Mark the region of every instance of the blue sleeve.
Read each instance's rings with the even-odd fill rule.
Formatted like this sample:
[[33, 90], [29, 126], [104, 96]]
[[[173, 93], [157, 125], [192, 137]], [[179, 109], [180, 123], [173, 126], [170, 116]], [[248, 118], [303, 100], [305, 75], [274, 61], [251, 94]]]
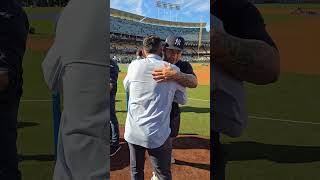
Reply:
[[117, 64], [117, 63], [112, 60], [111, 60], [110, 75], [110, 83], [115, 84], [117, 84], [118, 76], [119, 72], [119, 68]]

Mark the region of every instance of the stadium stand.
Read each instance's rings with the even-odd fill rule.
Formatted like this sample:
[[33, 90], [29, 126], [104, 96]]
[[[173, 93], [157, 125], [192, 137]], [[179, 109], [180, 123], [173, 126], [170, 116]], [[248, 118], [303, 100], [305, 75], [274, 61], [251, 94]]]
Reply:
[[[210, 56], [210, 33], [205, 30], [206, 23], [201, 24], [197, 23], [175, 22], [149, 18], [119, 10], [111, 9], [110, 24], [110, 34], [111, 46], [110, 52], [112, 57], [116, 56], [119, 62], [124, 63], [129, 63], [136, 58], [135, 54], [138, 49], [142, 46], [142, 41], [144, 36], [151, 35], [157, 35], [163, 40], [170, 35], [178, 35], [183, 36], [186, 41], [186, 47], [183, 53], [184, 57], [184, 60], [190, 61], [194, 61], [195, 58], [198, 61], [208, 61]], [[198, 46], [200, 27], [202, 28], [202, 35], [201, 47], [199, 50], [199, 57], [198, 54]]]

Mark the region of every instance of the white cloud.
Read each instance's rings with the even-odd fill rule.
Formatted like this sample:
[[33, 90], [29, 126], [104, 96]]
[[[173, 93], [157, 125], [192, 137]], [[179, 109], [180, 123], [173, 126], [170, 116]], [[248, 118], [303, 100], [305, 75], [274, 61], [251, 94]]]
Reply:
[[142, 15], [142, 8], [143, 0], [137, 0], [137, 4], [136, 11], [137, 14]]
[[193, 15], [192, 11], [188, 10], [190, 11], [183, 11], [183, 13], [180, 13], [189, 17], [192, 17]]
[[[110, 6], [111, 8], [123, 10], [138, 14], [142, 14], [142, 10], [143, 0], [111, 0], [110, 2]], [[133, 8], [134, 7], [136, 8]]]
[[210, 6], [206, 3], [202, 3], [204, 4], [199, 4], [199, 6], [195, 9], [199, 12], [208, 11], [210, 11]]
[[[178, 21], [189, 22], [199, 22], [200, 16], [204, 17], [203, 21], [209, 23], [210, 17], [210, 0], [180, 0], [181, 4], [182, 4], [181, 9], [178, 13]], [[158, 18], [158, 10], [155, 6], [155, 0], [110, 0], [111, 8], [122, 10], [144, 16]], [[166, 10], [166, 15], [164, 15], [164, 10], [161, 9], [159, 12], [159, 18], [165, 20], [169, 20], [169, 12], [170, 11]], [[176, 11], [172, 11], [172, 16], [171, 20], [175, 20]], [[161, 1], [173, 3], [178, 2], [175, 0], [163, 0]]]
[[199, 12], [209, 11], [210, 9], [210, 0], [186, 0], [188, 1], [183, 1], [182, 6], [182, 11], [184, 11]]

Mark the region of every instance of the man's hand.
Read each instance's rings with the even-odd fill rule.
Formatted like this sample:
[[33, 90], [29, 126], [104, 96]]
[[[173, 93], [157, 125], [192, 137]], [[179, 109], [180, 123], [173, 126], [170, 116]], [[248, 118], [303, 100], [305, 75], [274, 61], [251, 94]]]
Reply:
[[175, 80], [179, 79], [179, 75], [178, 71], [175, 70], [170, 66], [166, 64], [165, 63], [164, 68], [160, 69], [154, 69], [153, 73], [152, 71], [153, 78], [155, 81], [159, 83], [162, 82], [170, 80]]
[[171, 66], [167, 65], [164, 65], [166, 66], [162, 69], [155, 69], [152, 74], [155, 81], [159, 83], [162, 82], [170, 80], [173, 80], [180, 84], [181, 86], [191, 88], [196, 88], [198, 84], [198, 82], [196, 76], [192, 74], [186, 74], [179, 71], [174, 70]]

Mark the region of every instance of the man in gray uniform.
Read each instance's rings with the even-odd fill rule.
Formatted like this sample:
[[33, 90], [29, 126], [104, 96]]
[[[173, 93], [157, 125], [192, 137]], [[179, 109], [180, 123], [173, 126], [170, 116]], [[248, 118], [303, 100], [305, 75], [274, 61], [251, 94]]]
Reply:
[[108, 91], [109, 79], [109, 71], [105, 71], [109, 65], [107, 62], [108, 56], [108, 39], [109, 35], [108, 20], [109, 16], [108, 11], [108, 1], [100, 0], [71, 0], [64, 9], [58, 21], [55, 41], [43, 63], [44, 78], [51, 89], [63, 89], [64, 106], [60, 127], [57, 154], [57, 159], [54, 172], [53, 180], [100, 180], [109, 179], [109, 130], [109, 125], [106, 121], [110, 114], [109, 107], [109, 95]]

